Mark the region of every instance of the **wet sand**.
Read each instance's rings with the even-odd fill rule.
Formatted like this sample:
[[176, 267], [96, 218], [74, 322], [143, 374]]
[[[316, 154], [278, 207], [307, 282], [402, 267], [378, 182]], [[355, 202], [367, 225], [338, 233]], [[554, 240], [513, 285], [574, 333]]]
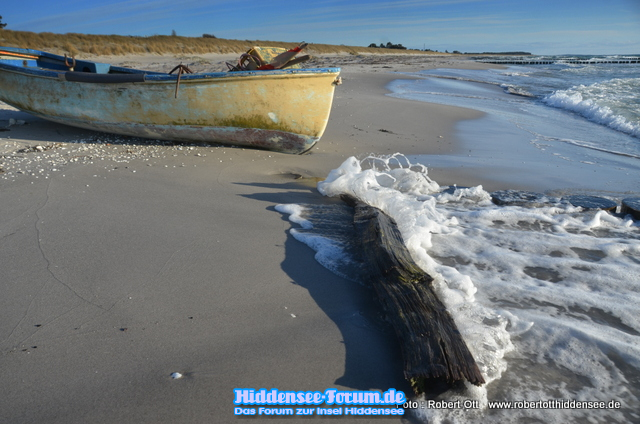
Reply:
[[[292, 390], [402, 390], [409, 394], [395, 337], [382, 317], [370, 291], [327, 271], [314, 260], [313, 251], [287, 234], [292, 225], [273, 206], [283, 203], [321, 203], [338, 201], [321, 197], [314, 185], [351, 155], [400, 153], [443, 154], [457, 149], [453, 127], [459, 120], [480, 117], [480, 112], [387, 97], [384, 86], [398, 76], [392, 72], [444, 66], [480, 66], [472, 62], [441, 57], [321, 57], [317, 66], [343, 66], [343, 84], [336, 89], [332, 113], [325, 135], [310, 154], [299, 156], [220, 146], [192, 146], [141, 140], [86, 131], [44, 121], [3, 105], [0, 117], [0, 168], [0, 344], [1, 348], [0, 423], [209, 423], [234, 421], [234, 388]], [[170, 69], [185, 58], [128, 58], [117, 58], [123, 65], [140, 63]], [[220, 68], [229, 57], [200, 58], [194, 70]], [[358, 422], [397, 422], [401, 419], [362, 418]], [[453, 175], [437, 178], [440, 184], [455, 183]], [[299, 422], [295, 416], [268, 422]], [[314, 416], [314, 422], [337, 421]], [[183, 378], [170, 377], [177, 371]]]

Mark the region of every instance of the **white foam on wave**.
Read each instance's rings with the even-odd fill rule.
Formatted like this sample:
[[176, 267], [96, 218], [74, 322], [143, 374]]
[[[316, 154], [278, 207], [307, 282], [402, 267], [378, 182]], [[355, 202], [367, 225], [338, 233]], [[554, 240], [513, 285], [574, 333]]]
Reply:
[[[343, 235], [337, 237], [322, 233], [323, 228], [314, 228], [313, 222], [308, 217], [314, 212], [306, 206], [295, 204], [280, 204], [275, 206], [276, 210], [284, 214], [289, 214], [288, 220], [300, 225], [300, 229], [292, 228], [289, 233], [297, 240], [312, 248], [316, 253], [314, 257], [320, 264], [334, 273], [346, 279], [358, 281], [357, 277], [351, 274], [358, 274], [358, 270], [353, 268], [357, 266], [349, 256], [349, 248], [346, 244], [350, 240], [345, 240]], [[335, 220], [336, 216], [330, 216]]]
[[[382, 210], [395, 219], [407, 246], [416, 262], [434, 278], [434, 287], [452, 315], [489, 383], [481, 388], [467, 386], [462, 392], [446, 394], [449, 400], [478, 400], [483, 408], [474, 411], [421, 409], [418, 414], [431, 423], [446, 422], [461, 423], [485, 419], [512, 423], [528, 417], [552, 423], [579, 422], [586, 417], [613, 422], [628, 422], [640, 405], [640, 392], [633, 382], [640, 372], [640, 320], [636, 307], [640, 302], [640, 225], [628, 217], [617, 217], [603, 211], [587, 211], [562, 203], [533, 208], [494, 205], [482, 187], [444, 191], [428, 177], [426, 168], [409, 163], [401, 154], [382, 158], [348, 159], [317, 187], [326, 197], [346, 193]], [[621, 401], [624, 408], [617, 410], [500, 410], [487, 408], [489, 401], [547, 400], [551, 399]]]
[[547, 96], [542, 101], [551, 106], [568, 110], [575, 112], [594, 122], [634, 136], [640, 138], [640, 117], [637, 113], [640, 102], [640, 93], [639, 80], [635, 78], [622, 78], [589, 85], [580, 85], [564, 90], [558, 90]]
[[[480, 188], [456, 190], [453, 194], [441, 194], [439, 185], [428, 177], [426, 167], [409, 163], [401, 154], [387, 157], [369, 157], [362, 161], [352, 157], [330, 173], [326, 180], [318, 184], [318, 189], [324, 196], [337, 196], [341, 194], [349, 194], [372, 206], [379, 208], [396, 220], [405, 243], [416, 263], [434, 278], [433, 285], [438, 295], [452, 315], [488, 382], [497, 379], [506, 368], [503, 356], [513, 348], [506, 328], [510, 321], [494, 310], [475, 302], [476, 287], [468, 276], [460, 272], [455, 268], [438, 262], [428, 253], [433, 247], [432, 239], [434, 235], [447, 235], [456, 232], [459, 224], [458, 219], [441, 212], [438, 197], [443, 202], [459, 201], [490, 202], [489, 195]], [[466, 394], [486, 405], [487, 398], [485, 389], [472, 389]], [[363, 168], [363, 164], [371, 166], [367, 169]]]
[[285, 213], [289, 215], [289, 220], [299, 225], [303, 228], [307, 229], [312, 228], [312, 223], [306, 219], [302, 217], [304, 209], [301, 205], [293, 204], [280, 204], [275, 206], [275, 208], [278, 212]]

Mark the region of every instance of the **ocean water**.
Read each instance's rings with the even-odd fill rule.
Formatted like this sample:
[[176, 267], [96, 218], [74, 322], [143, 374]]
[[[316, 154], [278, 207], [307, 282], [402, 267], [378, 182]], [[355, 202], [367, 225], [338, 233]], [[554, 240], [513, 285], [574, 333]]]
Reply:
[[616, 193], [637, 192], [640, 172], [640, 64], [581, 64], [565, 63], [561, 60], [549, 65], [510, 66], [506, 69], [474, 70], [441, 69], [418, 72], [410, 75], [421, 77], [417, 80], [397, 80], [389, 86], [394, 96], [475, 109], [486, 113], [485, 117], [477, 121], [465, 121], [458, 126], [458, 134], [464, 145], [460, 154], [412, 158], [433, 168], [465, 167], [471, 172], [501, 181], [507, 180], [524, 188], [534, 188], [545, 191], [555, 189], [598, 191]]
[[[640, 153], [637, 67], [553, 64], [485, 71], [431, 70], [427, 79], [392, 83], [394, 95], [485, 110], [487, 117], [462, 124], [457, 131], [472, 153], [438, 157], [393, 155], [381, 157], [350, 157], [317, 185], [321, 195], [332, 196], [348, 193], [394, 217], [414, 260], [433, 277], [435, 290], [447, 306], [488, 382], [481, 388], [469, 385], [442, 394], [438, 399], [452, 402], [450, 408], [429, 408], [425, 398], [417, 398], [418, 408], [410, 412], [420, 421], [431, 423], [640, 423], [640, 222], [627, 215], [575, 206], [568, 201], [574, 193], [603, 195], [615, 201], [638, 194]], [[290, 234], [316, 251], [317, 260], [338, 275], [358, 282], [360, 266], [346, 205], [278, 205], [295, 225]], [[428, 174], [431, 167], [463, 166], [490, 174], [503, 183], [507, 174], [515, 186], [541, 173], [534, 183], [539, 194], [523, 196], [535, 200], [498, 205], [481, 185], [468, 187], [442, 186]], [[459, 407], [470, 400], [479, 408]], [[506, 141], [513, 150], [501, 156]], [[530, 174], [510, 176], [513, 169]], [[563, 167], [548, 166], [558, 160]]]

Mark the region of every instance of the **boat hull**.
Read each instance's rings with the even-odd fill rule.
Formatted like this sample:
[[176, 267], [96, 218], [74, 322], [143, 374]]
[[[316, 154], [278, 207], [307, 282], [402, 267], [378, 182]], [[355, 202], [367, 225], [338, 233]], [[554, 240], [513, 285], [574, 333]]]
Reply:
[[86, 73], [7, 65], [0, 62], [0, 100], [19, 109], [48, 120], [87, 129], [147, 138], [191, 142], [220, 143], [292, 153], [303, 153], [312, 148], [322, 135], [328, 122], [338, 69], [304, 69], [246, 72], [191, 74], [173, 75], [136, 71], [129, 74], [125, 68], [112, 68], [106, 73]]

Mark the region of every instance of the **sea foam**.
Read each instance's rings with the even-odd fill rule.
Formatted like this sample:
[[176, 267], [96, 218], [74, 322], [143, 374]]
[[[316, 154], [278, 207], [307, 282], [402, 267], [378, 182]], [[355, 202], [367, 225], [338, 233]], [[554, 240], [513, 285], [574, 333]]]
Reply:
[[[477, 410], [419, 410], [413, 412], [429, 422], [472, 422], [486, 420], [515, 423], [526, 417], [552, 423], [579, 422], [587, 418], [623, 423], [638, 417], [640, 390], [635, 382], [640, 374], [640, 319], [636, 310], [640, 301], [640, 225], [627, 216], [615, 216], [603, 211], [588, 211], [559, 200], [542, 206], [499, 206], [492, 203], [490, 195], [479, 186], [470, 188], [441, 187], [429, 178], [426, 167], [410, 163], [404, 156], [398, 154], [385, 157], [349, 158], [318, 185], [318, 191], [327, 196], [349, 194], [384, 211], [396, 221], [406, 244], [417, 264], [433, 277], [435, 290], [453, 317], [488, 382], [481, 388], [469, 386], [443, 395], [448, 400], [477, 400], [481, 408]], [[598, 410], [530, 409], [505, 410], [489, 408], [493, 401], [532, 401], [549, 399], [621, 401], [623, 408]]]
[[566, 109], [577, 113], [594, 122], [640, 138], [640, 122], [637, 115], [640, 105], [640, 80], [636, 78], [628, 78], [624, 79], [615, 79], [589, 85], [580, 85], [564, 90], [558, 90], [543, 98], [544, 102], [550, 106]]

